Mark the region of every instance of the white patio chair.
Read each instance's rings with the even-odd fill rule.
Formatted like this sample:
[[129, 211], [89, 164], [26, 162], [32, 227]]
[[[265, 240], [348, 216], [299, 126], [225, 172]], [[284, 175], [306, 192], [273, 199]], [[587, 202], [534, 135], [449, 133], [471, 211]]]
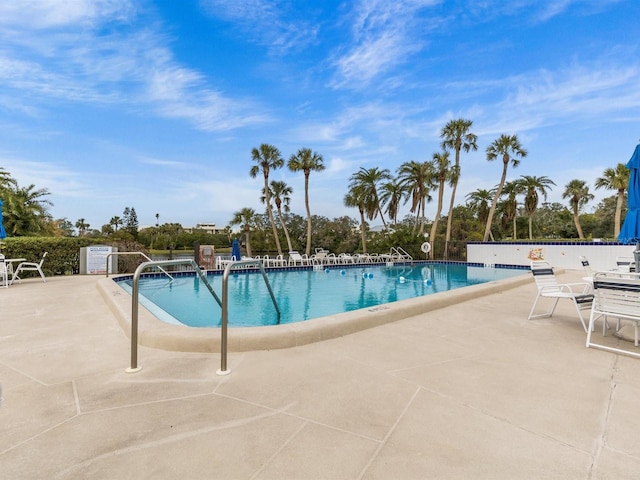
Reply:
[[592, 332], [595, 327], [596, 320], [603, 317], [603, 336], [606, 336], [608, 317], [615, 317], [617, 321], [616, 331], [620, 332], [620, 320], [632, 321], [634, 329], [634, 343], [637, 348], [639, 341], [640, 305], [640, 274], [636, 273], [608, 272], [597, 272], [594, 277], [594, 300], [589, 322], [586, 344], [587, 348], [594, 347], [616, 353], [625, 354], [640, 358], [640, 353], [627, 351], [622, 349], [595, 343], [592, 339]]
[[304, 265], [309, 265], [309, 260], [306, 254], [300, 254], [299, 252], [295, 251], [290, 251], [289, 254], [289, 266]]
[[0, 254], [0, 286], [5, 286], [3, 287], [7, 288], [9, 284], [9, 277], [8, 279], [9, 274], [7, 265], [5, 261], [5, 256], [2, 254]]
[[585, 256], [580, 256], [580, 260], [583, 267], [587, 276], [583, 277], [584, 282], [592, 283], [595, 272], [591, 267], [588, 260]]
[[[556, 279], [555, 275], [552, 268], [547, 262], [539, 261], [532, 262], [531, 269], [538, 291], [534, 302], [528, 317], [529, 320], [536, 318], [551, 317], [560, 299], [566, 299], [571, 300], [575, 307], [586, 333], [587, 330], [587, 324], [581, 312], [583, 310], [591, 308], [594, 296], [590, 291], [592, 287], [587, 283], [577, 283], [559, 284]], [[543, 313], [533, 314], [541, 298], [546, 298], [553, 299], [553, 304], [551, 309]]]
[[624, 272], [635, 272], [635, 258], [632, 256], [616, 256], [616, 266], [619, 271]]
[[20, 280], [19, 273], [26, 271], [33, 271], [38, 272], [44, 283], [46, 282], [46, 278], [42, 270], [42, 266], [45, 258], [49, 252], [44, 252], [44, 253], [39, 263], [31, 262], [21, 262], [15, 270], [10, 283], [13, 283], [16, 279]]

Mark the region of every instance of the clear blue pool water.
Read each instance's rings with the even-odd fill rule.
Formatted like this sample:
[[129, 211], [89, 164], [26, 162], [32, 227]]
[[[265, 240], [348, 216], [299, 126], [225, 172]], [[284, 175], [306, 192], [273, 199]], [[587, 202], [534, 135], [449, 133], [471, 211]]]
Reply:
[[[280, 324], [291, 323], [426, 295], [523, 274], [522, 269], [492, 268], [470, 266], [463, 264], [415, 264], [407, 265], [299, 270], [268, 271], [267, 275], [281, 312]], [[166, 277], [154, 278], [141, 278], [139, 284], [140, 302], [163, 321], [197, 327], [215, 327], [221, 324], [221, 309], [203, 283], [195, 276], [177, 277], [172, 281]], [[228, 282], [228, 316], [229, 326], [252, 326], [273, 325], [277, 323], [277, 314], [260, 272], [240, 272], [230, 274]], [[207, 278], [220, 298], [222, 290], [222, 274]], [[119, 283], [131, 293], [131, 279]]]

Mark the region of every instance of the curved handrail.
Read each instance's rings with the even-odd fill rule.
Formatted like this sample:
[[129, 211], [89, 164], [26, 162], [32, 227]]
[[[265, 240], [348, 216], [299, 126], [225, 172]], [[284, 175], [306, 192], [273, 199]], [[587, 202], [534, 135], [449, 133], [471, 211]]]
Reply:
[[188, 260], [173, 260], [144, 262], [138, 266], [133, 276], [132, 285], [131, 343], [131, 366], [126, 369], [127, 373], [134, 373], [142, 369], [137, 364], [138, 330], [139, 292], [139, 277], [144, 269], [155, 266], [189, 264], [193, 266], [195, 271], [222, 309], [221, 338], [221, 368], [217, 371], [217, 375], [226, 375], [232, 372], [227, 367], [227, 340], [228, 310], [227, 306], [228, 294], [228, 277], [232, 269], [239, 266], [255, 265], [259, 267], [277, 313], [277, 325], [280, 321], [281, 313], [269, 282], [263, 265], [260, 260], [245, 260], [232, 262], [227, 265], [223, 274], [222, 285], [222, 301], [217, 295], [208, 281], [205, 275], [193, 259]]
[[187, 260], [179, 260], [152, 261], [144, 262], [138, 266], [133, 276], [132, 285], [131, 340], [131, 362], [130, 367], [126, 369], [126, 373], [133, 373], [142, 369], [138, 367], [137, 362], [138, 334], [139, 288], [139, 278], [143, 270], [149, 267], [157, 266], [178, 265], [189, 264], [193, 266], [200, 279], [204, 282], [207, 288], [222, 309], [222, 302], [215, 292], [203, 273], [193, 259]]
[[[106, 257], [106, 267], [105, 269], [107, 278], [109, 275], [109, 260], [112, 255], [141, 255], [145, 258], [149, 261], [149, 262], [154, 261], [142, 252], [110, 252]], [[173, 280], [173, 278], [170, 274], [160, 267], [160, 270], [166, 274], [167, 276]]]
[[265, 271], [262, 261], [254, 259], [252, 260], [242, 260], [229, 263], [225, 268], [222, 280], [222, 311], [221, 334], [221, 367], [216, 374], [225, 375], [231, 372], [227, 367], [227, 338], [228, 316], [227, 300], [228, 298], [228, 277], [231, 271], [236, 267], [255, 265], [259, 267], [277, 313], [277, 324], [280, 324], [280, 320], [281, 314], [276, 300]]

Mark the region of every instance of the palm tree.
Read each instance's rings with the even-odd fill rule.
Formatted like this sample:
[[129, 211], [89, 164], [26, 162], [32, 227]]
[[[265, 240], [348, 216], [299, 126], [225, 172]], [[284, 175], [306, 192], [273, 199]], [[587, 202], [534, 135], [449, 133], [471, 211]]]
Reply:
[[630, 174], [630, 170], [623, 163], [619, 163], [615, 168], [608, 168], [603, 172], [603, 176], [596, 179], [595, 184], [596, 189], [602, 188], [614, 190], [617, 190], [617, 200], [615, 213], [614, 230], [614, 236], [616, 239], [619, 235], [621, 226], [622, 208], [625, 196], [625, 192], [628, 187]]
[[305, 203], [307, 218], [307, 234], [306, 253], [308, 257], [311, 253], [312, 235], [312, 222], [309, 204], [309, 178], [311, 171], [321, 172], [325, 169], [322, 156], [308, 148], [301, 148], [296, 154], [291, 156], [287, 165], [289, 169], [293, 172], [303, 171], [305, 178]]
[[118, 231], [118, 227], [122, 225], [123, 223], [122, 219], [118, 216], [115, 216], [110, 219], [109, 225], [113, 226], [114, 230], [114, 232], [117, 232]]
[[251, 167], [250, 172], [251, 178], [255, 178], [261, 170], [264, 177], [264, 190], [266, 198], [265, 202], [268, 216], [272, 228], [278, 254], [282, 256], [282, 251], [275, 222], [271, 208], [269, 192], [269, 175], [270, 171], [280, 168], [284, 165], [284, 161], [279, 150], [275, 146], [267, 144], [263, 144], [258, 148], [253, 148], [251, 153], [252, 159], [258, 164]]
[[16, 189], [9, 189], [5, 203], [5, 228], [7, 232], [13, 236], [25, 236], [41, 234], [47, 230], [49, 224], [52, 220], [47, 207], [54, 205], [48, 199], [42, 198], [51, 193], [46, 189], [36, 189], [34, 184], [24, 187], [18, 187], [16, 183]]
[[362, 190], [365, 212], [370, 221], [379, 215], [386, 230], [387, 227], [382, 210], [377, 188], [381, 181], [392, 179], [388, 169], [381, 170], [376, 167], [368, 169], [361, 167], [359, 171], [351, 175], [350, 180], [349, 189], [352, 190], [356, 188]]
[[433, 179], [433, 165], [429, 162], [422, 162], [411, 161], [401, 164], [397, 171], [398, 177], [398, 181], [407, 197], [405, 203], [411, 198], [411, 205], [410, 212], [416, 214], [413, 231], [415, 233], [418, 221], [421, 218], [420, 228], [418, 234], [420, 235], [424, 234], [425, 212], [425, 205], [427, 201], [431, 201], [430, 190]]
[[236, 212], [234, 212], [232, 220], [228, 223], [231, 225], [241, 225], [245, 236], [245, 243], [247, 252], [247, 256], [251, 257], [252, 255], [251, 251], [250, 236], [250, 232], [256, 221], [256, 213], [254, 209], [250, 208], [244, 208]]
[[75, 227], [78, 228], [79, 232], [79, 236], [83, 236], [90, 225], [86, 223], [84, 218], [80, 218], [75, 224]]
[[539, 194], [543, 196], [545, 201], [547, 197], [547, 189], [551, 190], [551, 185], [556, 185], [552, 180], [545, 176], [540, 177], [523, 175], [521, 178], [520, 183], [525, 193], [525, 209], [528, 215], [529, 239], [533, 240], [532, 229], [532, 219], [538, 205]]
[[449, 153], [447, 150], [439, 153], [434, 153], [432, 161], [433, 169], [433, 178], [438, 184], [438, 199], [436, 213], [432, 225], [430, 235], [431, 248], [429, 254], [430, 258], [433, 259], [434, 255], [434, 243], [438, 224], [442, 209], [444, 189], [445, 182], [450, 181], [454, 183], [452, 172], [450, 168]]
[[471, 120], [460, 119], [450, 120], [442, 130], [440, 135], [443, 140], [441, 145], [443, 149], [449, 149], [455, 151], [454, 177], [452, 185], [452, 190], [447, 222], [447, 226], [445, 240], [445, 259], [448, 258], [448, 248], [451, 238], [453, 211], [455, 202], [455, 198], [460, 172], [460, 151], [463, 150], [468, 153], [470, 150], [477, 151], [477, 136], [469, 131], [473, 123]]
[[516, 135], [510, 135], [502, 134], [499, 138], [494, 141], [487, 149], [486, 153], [488, 161], [492, 161], [501, 156], [503, 163], [503, 169], [500, 182], [495, 192], [494, 197], [489, 212], [486, 223], [483, 241], [488, 241], [491, 229], [494, 213], [504, 185], [506, 181], [506, 177], [509, 164], [510, 162], [514, 168], [519, 165], [520, 161], [517, 157], [523, 158], [527, 156], [527, 151], [523, 149]]
[[584, 239], [583, 231], [582, 230], [579, 219], [579, 212], [584, 205], [594, 198], [594, 195], [589, 193], [589, 189], [585, 181], [574, 179], [569, 182], [565, 187], [565, 190], [562, 195], [562, 198], [569, 198], [575, 225], [580, 239]]
[[[277, 209], [280, 224], [284, 231], [288, 247], [288, 252], [293, 250], [288, 230], [286, 226], [282, 212], [288, 213], [291, 210], [289, 206], [293, 189], [287, 185], [285, 181], [271, 181], [269, 196], [273, 198]], [[263, 195], [261, 198], [261, 202], [266, 203], [266, 196], [263, 188]]]
[[389, 216], [389, 219], [393, 221], [395, 226], [397, 223], [397, 217], [400, 206], [400, 203], [404, 195], [404, 191], [401, 184], [396, 179], [392, 179], [381, 186], [380, 200], [383, 205], [386, 205], [386, 212]]
[[491, 190], [482, 189], [478, 189], [466, 195], [466, 199], [470, 208], [477, 216], [480, 223], [485, 224], [489, 211], [489, 204], [492, 199], [493, 194]]
[[512, 236], [513, 240], [517, 240], [517, 195], [523, 194], [523, 186], [521, 180], [515, 180], [513, 181], [506, 182], [503, 188], [502, 194], [507, 196], [507, 198], [504, 202], [504, 211], [505, 221], [512, 224]]
[[363, 253], [367, 254], [366, 241], [366, 230], [365, 207], [365, 192], [361, 186], [355, 186], [344, 196], [344, 205], [348, 207], [354, 207], [358, 208], [360, 215], [360, 226], [361, 238], [363, 249]]

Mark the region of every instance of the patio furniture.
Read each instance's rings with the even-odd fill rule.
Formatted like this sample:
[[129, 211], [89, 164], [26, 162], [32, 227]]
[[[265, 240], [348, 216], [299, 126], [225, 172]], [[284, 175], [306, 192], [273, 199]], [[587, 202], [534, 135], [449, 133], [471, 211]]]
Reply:
[[41, 258], [40, 262], [37, 263], [33, 262], [21, 262], [15, 270], [10, 283], [13, 283], [16, 279], [20, 280], [19, 273], [26, 271], [34, 271], [38, 273], [44, 282], [46, 282], [46, 278], [42, 270], [42, 266], [46, 256], [47, 256], [48, 252], [44, 252], [43, 256]]
[[622, 272], [635, 272], [635, 260], [633, 256], [616, 256], [616, 265], [618, 270]]
[[8, 278], [9, 274], [7, 266], [7, 264], [5, 261], [5, 256], [2, 254], [0, 254], [0, 286], [2, 286], [2, 283], [4, 287], [7, 288], [9, 284], [9, 280]]
[[309, 259], [306, 254], [300, 254], [299, 252], [295, 251], [290, 251], [289, 254], [289, 266], [303, 265], [309, 265]]
[[593, 287], [594, 291], [594, 300], [589, 322], [589, 329], [587, 335], [586, 346], [637, 357], [640, 358], [640, 353], [633, 352], [597, 343], [592, 340], [592, 332], [598, 319], [603, 318], [603, 336], [605, 336], [608, 326], [607, 321], [608, 317], [615, 317], [617, 321], [616, 332], [620, 332], [620, 321], [625, 320], [631, 322], [634, 328], [634, 343], [637, 348], [639, 339], [638, 330], [638, 324], [640, 320], [640, 273], [604, 272], [597, 272], [594, 277]]
[[[534, 302], [528, 317], [529, 320], [536, 318], [551, 317], [560, 299], [567, 299], [573, 302], [584, 329], [587, 331], [587, 325], [581, 311], [586, 309], [590, 309], [595, 295], [589, 293], [592, 287], [587, 283], [575, 283], [559, 284], [556, 279], [553, 269], [547, 262], [541, 261], [534, 261], [531, 265], [531, 269], [538, 291]], [[543, 313], [534, 314], [538, 302], [544, 298], [553, 299], [553, 304], [551, 309]]]
[[587, 276], [583, 277], [583, 280], [589, 283], [592, 283], [595, 272], [591, 267], [588, 260], [585, 256], [580, 256], [580, 260], [583, 267]]

